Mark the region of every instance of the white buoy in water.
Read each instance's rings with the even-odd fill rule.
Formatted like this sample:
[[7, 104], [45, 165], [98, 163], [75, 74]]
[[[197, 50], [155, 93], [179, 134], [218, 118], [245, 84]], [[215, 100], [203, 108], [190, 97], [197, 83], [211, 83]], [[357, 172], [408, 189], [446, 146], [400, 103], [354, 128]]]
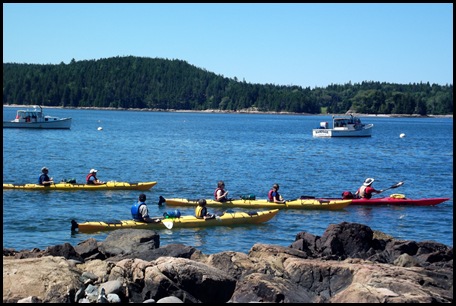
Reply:
[[98, 130], [103, 130], [103, 128], [102, 127], [98, 127]]
[[400, 136], [400, 138], [404, 138], [406, 135], [403, 133], [401, 133]]

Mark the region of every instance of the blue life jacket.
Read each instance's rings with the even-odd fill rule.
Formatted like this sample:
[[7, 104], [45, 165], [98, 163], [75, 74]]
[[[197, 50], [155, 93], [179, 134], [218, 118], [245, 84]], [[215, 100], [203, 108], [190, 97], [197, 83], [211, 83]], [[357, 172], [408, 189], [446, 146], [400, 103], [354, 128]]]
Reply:
[[132, 217], [133, 219], [139, 221], [144, 221], [142, 216], [139, 211], [140, 206], [146, 204], [143, 202], [137, 202], [131, 207], [131, 211]]

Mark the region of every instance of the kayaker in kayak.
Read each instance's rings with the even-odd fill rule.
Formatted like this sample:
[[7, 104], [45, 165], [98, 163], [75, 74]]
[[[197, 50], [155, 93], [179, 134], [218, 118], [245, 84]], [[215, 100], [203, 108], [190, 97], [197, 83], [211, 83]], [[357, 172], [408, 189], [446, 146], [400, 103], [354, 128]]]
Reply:
[[207, 203], [205, 199], [200, 199], [196, 208], [195, 209], [195, 214], [196, 218], [201, 219], [211, 219], [215, 218], [215, 215], [209, 213], [208, 214], [206, 205]]
[[279, 188], [280, 188], [278, 184], [277, 183], [273, 185], [271, 189], [268, 193], [268, 198], [269, 202], [272, 202], [281, 204], [285, 203], [285, 201], [282, 196], [278, 193]]
[[131, 212], [133, 220], [141, 222], [154, 223], [160, 222], [160, 220], [158, 219], [151, 219], [149, 216], [148, 210], [146, 202], [146, 195], [144, 194], [140, 194], [138, 200], [138, 202], [134, 204], [131, 208]]
[[54, 183], [53, 178], [50, 178], [48, 175], [48, 168], [46, 167], [44, 167], [41, 169], [42, 173], [39, 177], [39, 184], [42, 185], [49, 186], [49, 185]]
[[355, 198], [363, 198], [370, 199], [374, 193], [378, 193], [376, 194], [383, 192], [383, 190], [376, 190], [376, 189], [372, 187], [372, 183], [373, 183], [375, 179], [371, 178], [367, 178], [364, 182], [362, 186], [357, 190], [355, 194]]
[[229, 191], [225, 191], [224, 188], [225, 186], [224, 181], [220, 181], [219, 180], [218, 185], [214, 192], [214, 197], [215, 201], [221, 202], [225, 202], [231, 200], [227, 198], [228, 192]]
[[101, 181], [96, 177], [98, 170], [94, 169], [91, 169], [89, 173], [86, 177], [86, 184], [91, 184], [98, 185], [105, 184], [105, 183]]

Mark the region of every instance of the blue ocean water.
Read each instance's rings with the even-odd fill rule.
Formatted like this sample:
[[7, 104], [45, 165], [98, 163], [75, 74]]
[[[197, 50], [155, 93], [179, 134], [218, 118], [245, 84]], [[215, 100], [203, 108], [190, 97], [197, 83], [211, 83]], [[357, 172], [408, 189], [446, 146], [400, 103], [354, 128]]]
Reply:
[[[411, 118], [361, 117], [364, 122], [374, 124], [373, 136], [369, 138], [312, 138], [312, 129], [319, 126], [320, 121], [331, 121], [331, 116], [133, 111], [62, 109], [44, 109], [48, 115], [73, 118], [72, 130], [39, 130], [3, 129], [3, 182], [19, 184], [36, 182], [42, 167], [46, 166], [56, 182], [71, 177], [82, 183], [91, 168], [99, 169], [98, 176], [101, 180], [137, 182], [144, 181], [158, 181], [157, 185], [146, 192], [151, 216], [161, 216], [166, 211], [176, 208], [156, 205], [160, 195], [167, 197], [211, 198], [218, 180], [224, 180], [231, 197], [237, 197], [243, 194], [255, 194], [257, 198], [265, 198], [272, 184], [279, 183], [282, 195], [289, 199], [305, 195], [328, 197], [339, 197], [344, 190], [355, 191], [367, 177], [375, 177], [374, 188], [384, 189], [400, 181], [405, 184], [384, 194], [402, 193], [411, 198], [450, 197], [448, 201], [433, 207], [374, 207], [350, 206], [341, 211], [297, 210], [282, 210], [272, 221], [255, 226], [217, 227], [194, 229], [159, 230], [161, 245], [180, 243], [193, 246], [207, 254], [229, 251], [248, 252], [255, 243], [289, 246], [301, 230], [320, 236], [329, 225], [345, 221], [364, 224], [400, 239], [420, 241], [432, 240], [453, 246], [453, 118]], [[102, 242], [108, 233], [86, 234], [71, 234], [70, 221], [130, 219], [130, 208], [139, 195], [140, 191], [25, 191], [3, 190], [3, 247], [19, 250], [37, 248], [44, 249], [48, 246], [67, 242], [73, 245], [92, 237]], [[14, 119], [17, 107], [3, 107], [4, 120]], [[193, 214], [193, 209], [180, 207], [181, 214]], [[211, 212], [220, 213], [217, 209], [208, 208]], [[403, 132], [407, 137], [399, 137]]]

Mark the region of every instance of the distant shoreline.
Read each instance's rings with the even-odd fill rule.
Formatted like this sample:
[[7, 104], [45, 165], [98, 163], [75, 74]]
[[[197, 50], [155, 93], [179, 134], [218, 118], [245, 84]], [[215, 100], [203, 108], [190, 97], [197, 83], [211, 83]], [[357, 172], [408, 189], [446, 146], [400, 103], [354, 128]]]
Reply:
[[[263, 112], [253, 109], [247, 109], [236, 111], [227, 111], [210, 109], [206, 110], [186, 110], [164, 109], [150, 109], [128, 108], [97, 107], [72, 107], [50, 106], [41, 106], [45, 109], [53, 109], [51, 108], [60, 109], [75, 109], [98, 110], [107, 110], [130, 111], [137, 111], [160, 112], [182, 112], [205, 113], [221, 113], [244, 114], [265, 114], [288, 115], [316, 116], [326, 116], [331, 115], [338, 116], [349, 115], [349, 113], [343, 114], [314, 114], [304, 113], [282, 112]], [[427, 118], [453, 118], [453, 114], [445, 115], [429, 115], [423, 116], [415, 114], [372, 114], [350, 113], [359, 117], [404, 117]], [[7, 105], [3, 105], [3, 107], [15, 107], [32, 108], [37, 105], [25, 105], [9, 104]]]

